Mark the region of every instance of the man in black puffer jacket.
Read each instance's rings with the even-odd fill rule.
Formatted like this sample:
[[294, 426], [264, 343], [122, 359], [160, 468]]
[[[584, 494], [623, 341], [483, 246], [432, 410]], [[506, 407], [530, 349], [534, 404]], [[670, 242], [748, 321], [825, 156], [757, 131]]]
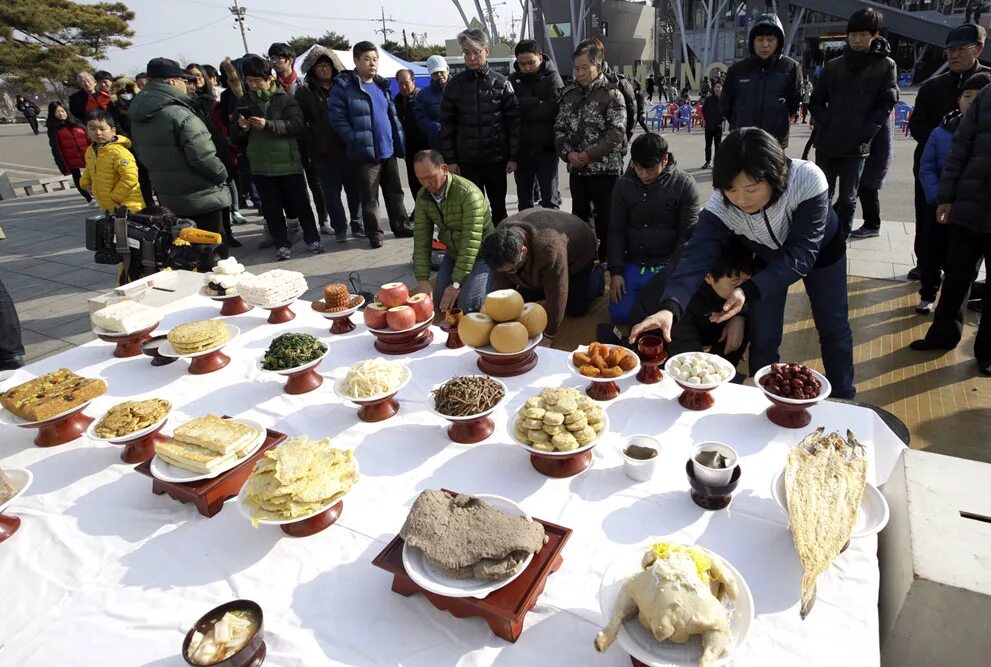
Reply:
[[441, 123], [440, 144], [450, 172], [467, 177], [486, 194], [491, 206], [493, 221], [497, 223], [506, 217], [507, 174], [515, 172], [517, 165], [515, 160], [519, 150], [520, 123], [518, 102], [512, 85], [506, 77], [490, 68], [487, 62], [489, 51], [488, 37], [480, 30], [468, 28], [457, 36], [463, 52], [467, 69], [451, 78], [444, 90], [441, 106]]
[[781, 22], [775, 14], [763, 14], [758, 17], [749, 35], [749, 57], [734, 64], [728, 69], [721, 97], [721, 106], [731, 130], [742, 127], [758, 127], [768, 132], [778, 140], [782, 147], [787, 147], [790, 127], [790, 117], [797, 114], [801, 101], [802, 69], [796, 61], [782, 54], [784, 34]]
[[553, 128], [558, 112], [560, 95], [564, 84], [553, 63], [543, 54], [534, 40], [522, 40], [515, 48], [516, 62], [510, 79], [518, 99], [521, 119], [520, 151], [517, 160], [518, 169], [515, 173], [520, 210], [533, 207], [534, 181], [539, 184], [541, 207], [558, 209], [560, 200], [558, 190], [558, 160], [555, 149]]
[[[954, 349], [962, 337], [964, 312], [972, 282], [976, 279], [982, 259], [986, 263], [991, 260], [991, 219], [987, 213], [991, 202], [991, 190], [987, 187], [991, 179], [991, 86], [985, 86], [960, 121], [940, 179], [936, 217], [937, 224], [949, 225], [950, 241], [946, 265], [946, 275], [932, 325], [924, 338], [910, 344], [914, 350]], [[991, 316], [987, 308], [982, 313], [974, 346], [975, 356], [982, 374], [991, 375]]]
[[880, 35], [881, 19], [871, 7], [856, 11], [849, 19], [847, 29], [847, 44], [842, 55], [826, 63], [812, 93], [810, 107], [816, 130], [816, 162], [826, 175], [831, 200], [836, 197], [835, 207], [844, 239], [851, 232], [859, 180], [875, 134], [884, 124], [898, 98], [895, 62], [884, 54], [871, 49], [871, 43]]

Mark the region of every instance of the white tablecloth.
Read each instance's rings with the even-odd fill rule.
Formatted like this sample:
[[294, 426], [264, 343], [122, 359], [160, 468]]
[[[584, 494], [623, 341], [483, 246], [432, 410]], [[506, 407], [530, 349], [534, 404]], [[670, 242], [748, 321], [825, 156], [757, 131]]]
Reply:
[[[404, 359], [414, 377], [400, 395], [402, 409], [393, 419], [371, 425], [358, 421], [355, 408], [334, 396], [332, 382], [357, 360], [378, 356], [363, 325], [345, 336], [329, 336], [328, 323], [300, 302], [294, 322], [268, 326], [260, 309], [229, 319], [243, 331], [226, 349], [233, 360], [225, 369], [205, 376], [189, 376], [185, 360], [154, 369], [146, 357], [114, 359], [109, 344], [94, 342], [31, 365], [5, 386], [63, 366], [107, 381], [110, 390], [86, 410], [94, 418], [120, 400], [159, 396], [175, 405], [169, 427], [206, 412], [244, 416], [290, 435], [330, 436], [338, 448], [354, 448], [363, 478], [348, 496], [338, 524], [309, 538], [293, 539], [274, 527], [253, 528], [232, 501], [210, 520], [191, 507], [151, 493], [151, 480], [119, 461], [120, 448], [83, 439], [47, 450], [31, 445], [36, 431], [0, 426], [0, 466], [29, 468], [35, 476], [32, 488], [7, 511], [23, 518], [20, 530], [0, 547], [0, 665], [181, 665], [180, 642], [191, 623], [210, 608], [234, 598], [251, 598], [264, 608], [269, 665], [629, 665], [618, 644], [605, 655], [595, 655], [591, 640], [602, 623], [597, 596], [602, 573], [618, 552], [655, 537], [700, 544], [722, 554], [741, 571], [753, 592], [757, 615], [749, 640], [734, 665], [873, 665], [879, 662], [877, 601], [879, 577], [875, 538], [858, 539], [819, 580], [816, 609], [803, 623], [798, 616], [801, 571], [785, 519], [770, 494], [770, 481], [783, 465], [786, 451], [808, 431], [777, 428], [762, 413], [769, 403], [757, 389], [729, 385], [716, 390], [716, 408], [699, 413], [683, 410], [674, 399], [680, 391], [669, 378], [652, 387], [625, 380], [621, 396], [607, 406], [612, 430], [594, 450], [593, 466], [580, 476], [561, 480], [544, 477], [531, 468], [528, 455], [507, 436], [507, 419], [537, 387], [585, 385], [567, 370], [565, 353], [541, 348], [539, 366], [521, 377], [506, 379], [510, 397], [495, 414], [497, 432], [482, 444], [467, 446], [449, 442], [443, 421], [427, 412], [424, 402], [430, 388], [454, 375], [477, 372], [471, 349], [447, 350], [439, 329], [431, 346]], [[552, 576], [515, 645], [495, 637], [481, 619], [459, 619], [433, 608], [421, 595], [405, 598], [390, 591], [391, 576], [370, 563], [400, 528], [419, 490], [439, 487], [511, 497], [533, 515], [574, 529], [560, 570]], [[328, 380], [310, 395], [290, 396], [281, 391], [284, 380], [257, 372], [255, 363], [273, 337], [287, 331], [311, 333], [330, 343], [330, 353], [320, 368]], [[741, 455], [742, 479], [730, 509], [705, 513], [690, 501], [684, 468], [692, 445], [705, 439], [730, 443]], [[886, 480], [902, 446], [872, 411], [828, 402], [814, 409], [814, 424], [843, 432], [850, 427], [869, 450], [872, 482]], [[652, 482], [634, 483], [624, 475], [617, 445], [636, 432], [657, 435], [663, 445], [658, 471]], [[197, 296], [175, 302], [160, 328], [217, 315], [217, 305]]]

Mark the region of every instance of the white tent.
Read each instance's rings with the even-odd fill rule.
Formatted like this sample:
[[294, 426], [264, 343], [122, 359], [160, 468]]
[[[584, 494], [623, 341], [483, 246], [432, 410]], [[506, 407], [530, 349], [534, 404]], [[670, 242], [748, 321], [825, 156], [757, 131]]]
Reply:
[[[402, 61], [386, 51], [379, 49], [379, 65], [378, 74], [387, 79], [393, 79], [398, 71], [405, 69], [411, 69], [417, 77], [428, 76], [426, 68]], [[351, 51], [335, 50], [336, 54], [345, 68], [349, 70], [354, 69], [354, 63]], [[315, 46], [296, 56], [295, 65], [297, 75], [301, 78], [306, 74], [301, 71], [302, 62]]]

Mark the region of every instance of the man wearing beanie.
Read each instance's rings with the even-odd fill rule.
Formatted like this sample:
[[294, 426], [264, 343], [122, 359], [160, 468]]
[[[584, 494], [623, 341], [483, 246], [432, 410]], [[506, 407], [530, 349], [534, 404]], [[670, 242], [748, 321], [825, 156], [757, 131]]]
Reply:
[[801, 101], [802, 71], [798, 62], [782, 54], [784, 43], [784, 32], [780, 21], [775, 14], [759, 15], [749, 35], [750, 56], [732, 65], [728, 70], [720, 101], [723, 113], [730, 125], [731, 130], [741, 127], [758, 127], [768, 132], [778, 140], [782, 147], [787, 147], [790, 127], [790, 117], [797, 114]]
[[928, 276], [925, 282], [939, 290], [940, 269], [946, 257], [948, 238], [946, 226], [937, 224], [935, 217], [935, 208], [926, 202], [925, 194], [919, 180], [919, 167], [922, 154], [930, 134], [941, 122], [946, 115], [957, 108], [957, 101], [968, 78], [979, 71], [991, 71], [977, 60], [983, 48], [986, 35], [984, 27], [971, 24], [964, 24], [950, 31], [946, 41], [946, 52], [948, 72], [928, 80], [919, 89], [909, 125], [911, 135], [917, 142], [914, 158], [913, 171], [915, 179], [915, 203], [916, 223], [914, 249], [918, 263], [916, 272], [910, 272], [909, 277], [919, 281], [925, 272]]
[[881, 18], [872, 8], [857, 10], [849, 19], [847, 30], [847, 44], [842, 55], [827, 62], [811, 96], [810, 107], [816, 130], [816, 162], [827, 177], [830, 199], [836, 196], [835, 208], [843, 237], [849, 236], [851, 230], [860, 177], [874, 137], [884, 124], [898, 98], [895, 62], [884, 54], [871, 49], [872, 42], [880, 36]]

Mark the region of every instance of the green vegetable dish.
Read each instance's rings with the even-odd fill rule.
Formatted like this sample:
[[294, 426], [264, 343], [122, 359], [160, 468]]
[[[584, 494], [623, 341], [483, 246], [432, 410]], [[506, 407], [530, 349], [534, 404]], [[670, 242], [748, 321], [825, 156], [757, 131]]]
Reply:
[[281, 371], [299, 367], [320, 357], [328, 350], [327, 345], [309, 334], [288, 333], [276, 337], [271, 343], [264, 356], [263, 369], [271, 371]]

